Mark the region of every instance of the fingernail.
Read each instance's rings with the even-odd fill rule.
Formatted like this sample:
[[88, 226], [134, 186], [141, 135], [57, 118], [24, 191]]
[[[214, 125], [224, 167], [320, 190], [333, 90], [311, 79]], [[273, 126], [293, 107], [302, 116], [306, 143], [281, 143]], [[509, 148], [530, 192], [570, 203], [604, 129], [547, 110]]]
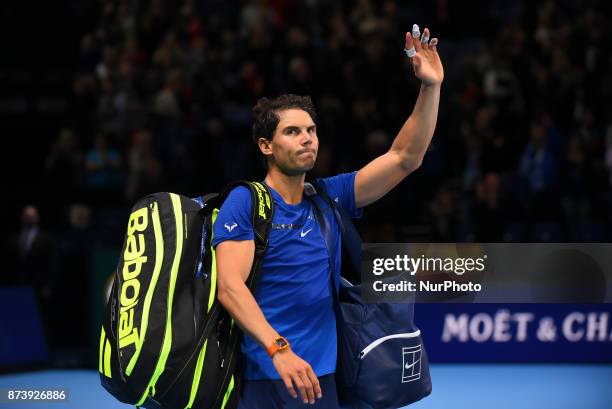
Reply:
[[317, 398], [321, 399], [322, 398], [322, 394], [320, 392], [317, 396]]
[[418, 25], [417, 24], [413, 24], [412, 30], [412, 34], [413, 38], [419, 38], [420, 36], [420, 30]]

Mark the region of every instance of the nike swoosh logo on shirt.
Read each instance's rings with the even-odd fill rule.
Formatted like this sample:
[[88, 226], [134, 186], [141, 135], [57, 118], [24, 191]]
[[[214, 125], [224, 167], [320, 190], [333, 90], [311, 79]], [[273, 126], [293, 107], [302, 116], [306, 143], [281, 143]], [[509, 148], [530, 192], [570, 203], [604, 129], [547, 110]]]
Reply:
[[311, 228], [306, 231], [301, 231], [300, 236], [303, 237], [304, 237], [313, 229]]

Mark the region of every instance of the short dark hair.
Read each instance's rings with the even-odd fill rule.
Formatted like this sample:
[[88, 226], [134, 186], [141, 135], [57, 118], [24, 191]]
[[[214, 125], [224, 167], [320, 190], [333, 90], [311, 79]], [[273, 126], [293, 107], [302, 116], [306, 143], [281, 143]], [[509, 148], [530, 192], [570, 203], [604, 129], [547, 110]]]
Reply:
[[258, 145], [258, 140], [262, 137], [266, 139], [271, 140], [280, 120], [278, 113], [288, 109], [300, 109], [306, 112], [311, 116], [312, 120], [316, 123], [316, 113], [310, 96], [302, 96], [291, 94], [284, 94], [273, 99], [263, 98], [259, 99], [253, 108], [254, 120], [252, 128], [252, 139], [256, 146]]

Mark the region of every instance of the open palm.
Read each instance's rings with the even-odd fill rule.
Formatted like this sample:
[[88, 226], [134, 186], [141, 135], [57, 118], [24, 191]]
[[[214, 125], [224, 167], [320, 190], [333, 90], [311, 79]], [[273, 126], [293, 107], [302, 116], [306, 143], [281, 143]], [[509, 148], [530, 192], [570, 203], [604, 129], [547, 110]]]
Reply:
[[[434, 37], [431, 41], [423, 42], [418, 38], [413, 38], [412, 33], [407, 31], [406, 36], [405, 50], [410, 50], [413, 46], [416, 52], [411, 59], [415, 75], [426, 85], [434, 85], [439, 84], [443, 81], [444, 75], [443, 67], [438, 53], [436, 48], [438, 39]], [[429, 40], [430, 36], [429, 28], [425, 28], [422, 36]], [[419, 26], [415, 26], [417, 31]]]

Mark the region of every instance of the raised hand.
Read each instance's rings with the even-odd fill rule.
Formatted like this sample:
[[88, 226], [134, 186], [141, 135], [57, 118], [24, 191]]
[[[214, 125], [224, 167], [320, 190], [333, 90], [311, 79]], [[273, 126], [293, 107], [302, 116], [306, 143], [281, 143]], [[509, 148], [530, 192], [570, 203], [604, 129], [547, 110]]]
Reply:
[[414, 24], [411, 32], [406, 32], [405, 52], [411, 60], [415, 75], [418, 78], [426, 85], [439, 85], [443, 81], [444, 75], [444, 71], [437, 49], [438, 39], [433, 37], [430, 41], [430, 32], [428, 28], [425, 28], [422, 37], [418, 25]]

